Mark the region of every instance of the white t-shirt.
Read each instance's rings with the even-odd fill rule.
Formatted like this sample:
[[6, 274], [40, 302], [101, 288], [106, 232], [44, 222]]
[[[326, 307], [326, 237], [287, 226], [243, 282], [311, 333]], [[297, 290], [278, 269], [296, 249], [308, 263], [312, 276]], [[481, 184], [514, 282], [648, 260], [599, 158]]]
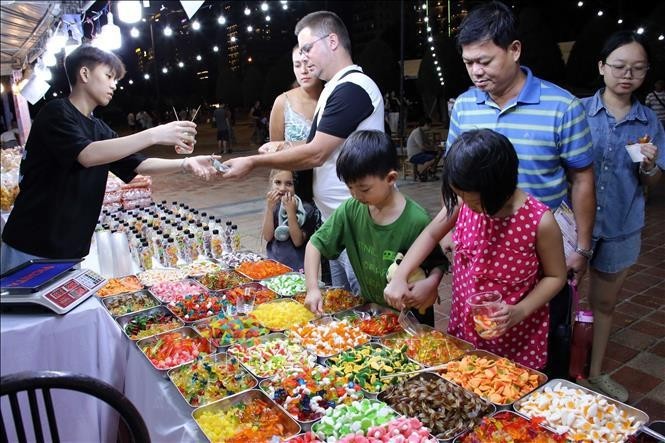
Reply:
[[[357, 130], [377, 130], [384, 131], [384, 104], [382, 95], [373, 80], [363, 73], [361, 68], [356, 65], [350, 65], [336, 73], [326, 84], [318, 101], [315, 114], [316, 118], [313, 123], [308, 142], [313, 138], [316, 131], [337, 137], [346, 139], [350, 134]], [[313, 192], [314, 200], [321, 213], [323, 221], [327, 219], [341, 203], [351, 197], [350, 193], [346, 185], [337, 177], [336, 168], [336, 162], [340, 152], [339, 146], [322, 166], [313, 169]], [[361, 71], [348, 73], [350, 71]]]

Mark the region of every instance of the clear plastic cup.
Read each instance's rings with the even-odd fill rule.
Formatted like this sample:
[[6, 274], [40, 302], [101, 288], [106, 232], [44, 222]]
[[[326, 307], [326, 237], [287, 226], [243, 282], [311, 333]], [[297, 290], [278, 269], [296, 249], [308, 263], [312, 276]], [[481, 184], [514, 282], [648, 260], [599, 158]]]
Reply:
[[498, 311], [502, 303], [501, 293], [494, 291], [487, 292], [477, 293], [468, 298], [466, 302], [470, 309], [475, 329], [479, 336], [484, 339], [492, 339], [498, 336], [498, 329], [499, 323], [490, 319], [491, 315]]
[[253, 309], [255, 301], [255, 292], [252, 291], [251, 288], [245, 288], [244, 293], [236, 298], [236, 309], [238, 314], [246, 314], [250, 313]]

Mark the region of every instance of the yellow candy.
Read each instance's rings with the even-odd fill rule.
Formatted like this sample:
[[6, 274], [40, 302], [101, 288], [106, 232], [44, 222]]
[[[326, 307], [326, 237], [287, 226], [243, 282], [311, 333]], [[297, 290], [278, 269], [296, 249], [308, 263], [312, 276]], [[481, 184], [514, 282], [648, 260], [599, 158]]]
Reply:
[[199, 425], [206, 435], [210, 437], [212, 441], [223, 441], [226, 439], [231, 437], [237, 433], [240, 423], [233, 410], [228, 411], [219, 411], [215, 412], [207, 411], [202, 412], [197, 419]]
[[252, 311], [252, 315], [264, 326], [273, 330], [284, 330], [300, 324], [306, 323], [316, 317], [306, 308], [302, 305], [296, 302], [273, 302], [261, 304]]

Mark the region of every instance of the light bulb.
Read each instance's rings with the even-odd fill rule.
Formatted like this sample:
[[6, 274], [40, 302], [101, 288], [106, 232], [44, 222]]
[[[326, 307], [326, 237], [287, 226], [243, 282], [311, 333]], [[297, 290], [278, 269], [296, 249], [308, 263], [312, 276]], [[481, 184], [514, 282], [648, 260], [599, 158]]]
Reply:
[[248, 31], [246, 32], [251, 32], [253, 31], [253, 27], [250, 25], [248, 25], [246, 29]]
[[217, 21], [220, 25], [224, 25], [226, 23], [226, 19], [225, 16], [221, 15], [220, 15], [217, 20]]
[[201, 28], [201, 23], [195, 20], [196, 21], [192, 22], [192, 29], [196, 31], [200, 30]]
[[116, 2], [117, 6], [118, 18], [122, 21], [126, 23], [135, 23], [141, 20], [142, 16], [142, 4], [138, 1], [121, 0]]
[[163, 30], [163, 34], [168, 37], [172, 36], [173, 34], [173, 30], [167, 25]]
[[97, 38], [97, 46], [105, 50], [115, 50], [120, 48], [122, 44], [122, 40], [120, 28], [114, 24], [113, 19], [113, 14], [109, 12], [107, 15], [107, 24], [103, 26], [100, 34]]
[[149, 80], [150, 79], [150, 75], [147, 73], [145, 73], [143, 77], [144, 77], [145, 80]]
[[265, 12], [266, 11], [268, 10], [268, 4], [264, 1], [261, 5], [261, 10]]
[[137, 38], [140, 36], [140, 32], [139, 31], [136, 27], [132, 27], [130, 31], [130, 33], [131, 37], [136, 38]]
[[197, 55], [196, 58], [197, 61], [201, 61], [202, 60], [202, 56], [201, 55]]
[[184, 68], [184, 61], [183, 63], [182, 61], [178, 63], [178, 65], [180, 68]]
[[213, 45], [213, 50], [214, 52], [218, 52], [219, 50], [219, 48], [216, 44], [214, 47]]
[[247, 7], [245, 7], [244, 12], [245, 15], [249, 16], [251, 14], [251, 10]]
[[162, 73], [165, 74], [169, 73], [168, 72], [168, 68], [167, 67], [163, 67], [162, 69]]

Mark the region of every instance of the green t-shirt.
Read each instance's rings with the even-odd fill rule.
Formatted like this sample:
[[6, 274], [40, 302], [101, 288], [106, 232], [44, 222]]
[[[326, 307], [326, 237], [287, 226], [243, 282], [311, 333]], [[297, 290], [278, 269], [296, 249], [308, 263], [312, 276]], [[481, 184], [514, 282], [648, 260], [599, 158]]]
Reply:
[[[422, 207], [410, 199], [406, 197], [406, 205], [401, 215], [395, 222], [384, 226], [376, 224], [371, 217], [367, 206], [352, 198], [341, 204], [311, 238], [311, 242], [320, 252], [322, 256], [328, 259], [336, 259], [345, 248], [361, 288], [361, 294], [367, 301], [387, 305], [382, 294], [386, 285], [386, 273], [398, 252], [405, 253], [430, 221], [430, 217]], [[421, 266], [427, 272], [435, 267], [449, 264], [438, 245]]]

